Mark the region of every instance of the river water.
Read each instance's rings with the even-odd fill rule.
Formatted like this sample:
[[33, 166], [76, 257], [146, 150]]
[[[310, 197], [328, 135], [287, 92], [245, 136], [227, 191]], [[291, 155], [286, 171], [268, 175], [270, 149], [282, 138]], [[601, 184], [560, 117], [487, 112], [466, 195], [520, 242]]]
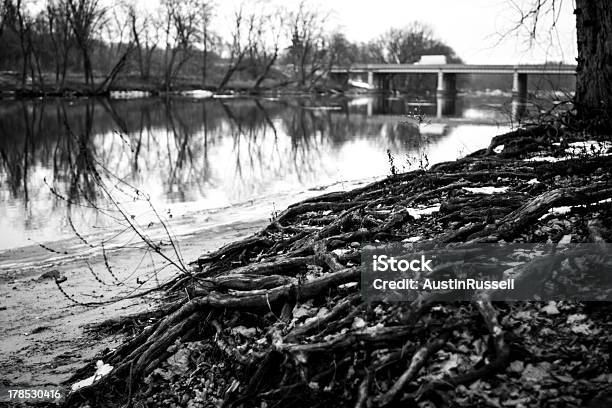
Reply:
[[[346, 189], [388, 175], [391, 167], [389, 153], [397, 170], [408, 170], [458, 158], [488, 145], [491, 137], [511, 129], [511, 106], [508, 96], [461, 96], [454, 101], [440, 101], [411, 97], [381, 97], [194, 99], [184, 97], [119, 100], [99, 99], [0, 101], [0, 251], [70, 238], [78, 234], [84, 237], [110, 234], [125, 226], [126, 220], [117, 210], [118, 206], [128, 218], [143, 225], [160, 219], [169, 220], [183, 217], [187, 214], [201, 214], [197, 227], [211, 220], [227, 222], [268, 217], [295, 200], [325, 191]], [[182, 225], [183, 233], [197, 226]]]

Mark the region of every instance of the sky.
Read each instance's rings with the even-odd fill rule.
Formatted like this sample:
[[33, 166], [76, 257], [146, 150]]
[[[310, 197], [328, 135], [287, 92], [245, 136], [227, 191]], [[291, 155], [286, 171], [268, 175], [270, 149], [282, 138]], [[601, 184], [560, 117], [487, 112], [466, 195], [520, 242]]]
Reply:
[[[332, 31], [339, 28], [351, 41], [367, 41], [378, 36], [392, 27], [401, 27], [416, 20], [431, 26], [439, 39], [451, 46], [466, 63], [477, 64], [497, 64], [542, 63], [548, 61], [562, 61], [575, 64], [576, 50], [575, 19], [573, 13], [573, 2], [569, 0], [555, 0], [561, 7], [555, 31], [550, 32], [551, 20], [546, 18], [541, 22], [537, 41], [530, 45], [525, 31], [508, 35], [501, 43], [499, 34], [508, 32], [520, 18], [520, 14], [512, 4], [525, 5], [535, 0], [328, 0], [324, 2], [316, 0], [305, 0], [308, 6], [331, 11], [328, 28]], [[229, 15], [243, 0], [218, 0], [216, 6], [217, 22], [220, 32], [227, 26], [225, 16]], [[288, 7], [298, 4], [299, 0], [268, 0], [269, 5], [282, 4]]]

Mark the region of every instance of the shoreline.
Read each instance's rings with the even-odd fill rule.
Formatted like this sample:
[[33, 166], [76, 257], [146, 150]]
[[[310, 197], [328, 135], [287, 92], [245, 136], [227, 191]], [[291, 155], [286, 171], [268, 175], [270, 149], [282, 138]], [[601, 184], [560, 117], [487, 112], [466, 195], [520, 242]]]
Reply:
[[[114, 94], [123, 93], [138, 93], [148, 97], [178, 96], [195, 92], [201, 93], [205, 92], [218, 97], [268, 97], [283, 96], [342, 95], [352, 96], [367, 95], [376, 95], [421, 94], [436, 98], [436, 92], [429, 89], [409, 89], [385, 90], [342, 86], [335, 83], [324, 83], [308, 88], [298, 86], [290, 82], [280, 82], [267, 84], [256, 88], [241, 83], [235, 84], [230, 84], [219, 91], [217, 86], [209, 84], [201, 84], [198, 78], [183, 78], [170, 88], [166, 88], [153, 81], [148, 83], [137, 79], [125, 78], [105, 90], [100, 90], [93, 86], [85, 85], [76, 81], [60, 88], [56, 85], [45, 85], [43, 89], [37, 85], [26, 85], [25, 89], [20, 84], [0, 85], [0, 99], [76, 98], [85, 97], [110, 97]], [[484, 89], [472, 87], [465, 89], [456, 90], [456, 96], [461, 94], [477, 96], [482, 95], [501, 96], [512, 98], [513, 94], [511, 89]], [[565, 97], [574, 95], [574, 91], [552, 90], [540, 90], [541, 93], [553, 95], [553, 99], [564, 100]], [[8, 75], [0, 73], [0, 81], [3, 75]]]
[[[432, 382], [428, 392], [443, 393], [452, 400], [464, 396], [466, 387], [444, 388], [443, 384], [474, 386], [484, 380], [493, 384], [485, 389], [500, 403], [509, 399], [503, 387], [513, 386], [514, 397], [532, 401], [529, 389], [522, 386], [534, 370], [545, 370], [557, 393], [536, 396], [540, 402], [561, 396], [581, 404], [585, 397], [563, 388], [563, 378], [584, 378], [567, 366], [556, 366], [520, 355], [506, 343], [513, 333], [512, 323], [527, 315], [548, 316], [557, 331], [544, 338], [538, 335], [542, 319], [523, 323], [533, 330], [524, 332], [525, 344], [518, 344], [534, 355], [545, 349], [570, 347], [588, 336], [593, 354], [578, 353], [574, 356], [580, 364], [593, 364], [605, 351], [606, 321], [608, 314], [574, 302], [518, 302], [512, 307], [494, 306], [486, 297], [465, 306], [448, 304], [434, 297], [400, 305], [378, 304], [373, 311], [363, 307], [358, 295], [361, 247], [369, 241], [396, 242], [405, 240], [423, 246], [462, 242], [535, 242], [610, 239], [611, 230], [603, 225], [612, 218], [606, 199], [611, 198], [609, 155], [572, 157], [546, 162], [528, 158], [565, 154], [558, 129], [542, 127], [496, 136], [489, 147], [455, 161], [436, 164], [431, 169], [398, 174], [353, 190], [326, 194], [291, 205], [258, 233], [199, 257], [193, 277], [180, 277], [166, 295], [176, 303], [146, 330], [103, 358], [112, 369], [109, 375], [69, 395], [67, 406], [77, 406], [84, 402], [114, 404], [113, 397], [124, 402], [125, 392], [117, 389], [127, 376], [138, 379], [130, 395], [133, 402], [156, 406], [174, 403], [193, 406], [250, 401], [283, 405], [300, 400], [299, 407], [314, 403], [341, 404], [346, 396], [359, 395], [371, 364], [394, 378], [401, 375], [411, 357], [426, 371], [423, 381], [433, 376], [442, 382]], [[449, 341], [450, 349], [438, 357], [444, 362], [460, 343], [468, 355], [463, 372], [437, 371], [438, 363], [425, 368], [426, 360], [418, 350], [440, 350]], [[604, 367], [597, 367], [584, 383], [584, 392], [593, 395], [612, 380]], [[393, 393], [392, 383], [375, 397], [379, 402], [400, 399], [417, 403], [414, 396]], [[194, 362], [203, 361], [213, 375], [204, 383], [192, 384], [189, 372], [203, 369]], [[437, 206], [437, 211], [413, 216], [406, 208]], [[374, 360], [364, 367], [351, 357], [358, 350]], [[565, 202], [571, 210], [542, 217]], [[584, 231], [580, 224], [600, 222], [600, 228]], [[91, 363], [74, 380], [92, 375]], [[480, 341], [484, 350], [469, 350], [474, 341]], [[457, 322], [445, 330], [444, 320]], [[472, 367], [475, 361], [483, 361], [482, 367]], [[130, 350], [144, 350], [134, 356]], [[335, 380], [347, 376], [350, 382]], [[330, 357], [335, 363], [329, 371]], [[115, 396], [107, 394], [113, 388]]]
[[138, 92], [145, 93], [151, 96], [159, 96], [172, 95], [194, 91], [204, 91], [219, 95], [265, 96], [270, 95], [310, 95], [319, 93], [332, 94], [343, 94], [344, 90], [339, 87], [330, 85], [318, 85], [310, 89], [301, 89], [285, 81], [267, 84], [256, 88], [242, 83], [232, 83], [220, 90], [214, 85], [201, 83], [199, 78], [180, 78], [170, 88], [160, 85], [158, 81], [146, 81], [128, 77], [122, 78], [109, 87], [102, 89], [97, 85], [85, 85], [78, 80], [70, 79], [64, 86], [60, 87], [52, 81], [42, 86], [38, 84], [28, 84], [24, 87], [7, 73], [0, 73], [0, 99], [11, 97], [21, 99], [48, 97], [64, 97], [68, 98], [81, 97], [108, 97], [114, 92]]
[[[121, 345], [123, 335], [115, 336], [110, 333], [96, 333], [95, 326], [100, 323], [130, 315], [155, 310], [159, 300], [132, 298], [94, 308], [76, 305], [60, 294], [48, 272], [58, 270], [67, 280], [62, 285], [67, 292], [83, 299], [102, 300], [122, 295], [126, 290], [123, 286], [101, 286], [87, 271], [86, 260], [95, 270], [103, 271], [105, 262], [101, 254], [92, 257], [67, 259], [60, 265], [47, 266], [44, 259], [32, 263], [27, 269], [15, 270], [9, 275], [1, 275], [2, 289], [0, 294], [4, 300], [0, 336], [0, 367], [3, 372], [3, 380], [16, 387], [60, 384], [71, 376], [76, 369], [110, 347]], [[211, 250], [253, 232], [265, 224], [265, 220], [246, 223], [232, 223], [209, 230], [204, 230], [181, 240], [181, 249], [188, 259], [195, 258], [205, 249]], [[137, 249], [120, 249], [109, 253], [115, 275], [120, 280], [126, 279], [134, 268], [138, 267], [141, 275], [146, 275], [153, 269], [152, 265], [138, 265], [141, 251]], [[36, 247], [18, 249], [12, 254], [16, 258], [23, 261]], [[111, 276], [100, 274], [100, 278], [110, 283]], [[6, 402], [3, 392], [0, 401]], [[170, 277], [158, 276], [164, 280]], [[91, 325], [94, 329], [87, 329]]]
[[[307, 350], [327, 343], [323, 338], [314, 343], [297, 333], [308, 332], [315, 336], [319, 325], [336, 324], [338, 306], [346, 313], [346, 302], [354, 296], [350, 287], [339, 289], [359, 278], [354, 271], [362, 244], [372, 239], [447, 242], [504, 233], [505, 228], [492, 228], [489, 219], [501, 223], [522, 209], [519, 196], [536, 198], [555, 190], [551, 180], [594, 173], [605, 180], [607, 165], [612, 159], [606, 154], [595, 158], [559, 156], [565, 150], [545, 128], [517, 131], [495, 137], [489, 147], [452, 162], [437, 163], [428, 171], [418, 170], [391, 176], [348, 190], [327, 192], [290, 205], [271, 222], [264, 218], [237, 232], [234, 224], [221, 231], [196, 234], [180, 241], [185, 260], [196, 260], [194, 272], [208, 283], [201, 288], [199, 279], [166, 276], [172, 287], [169, 291], [138, 301], [132, 299], [95, 309], [73, 306], [65, 299], [66, 307], [56, 310], [49, 306], [47, 294], [57, 294], [52, 281], [33, 269], [19, 278], [7, 281], [5, 298], [13, 298], [12, 290], [37, 298], [38, 310], [28, 309], [33, 316], [48, 307], [48, 314], [20, 326], [3, 325], [1, 367], [8, 371], [8, 381], [41, 385], [44, 378], [51, 378], [65, 387], [91, 374], [92, 364], [99, 359], [113, 367], [121, 367], [121, 351], [139, 341], [141, 331], [169, 324], [165, 312], [185, 308], [195, 301], [213, 305], [211, 311], [233, 309], [238, 322], [225, 322], [225, 311], [217, 318], [219, 342], [237, 333], [254, 333], [237, 336], [243, 347], [252, 348], [255, 356], [261, 356], [268, 343], [255, 335], [271, 328], [247, 326], [254, 323], [248, 315], [243, 322], [242, 313], [254, 314], [263, 308], [263, 322], [275, 315], [283, 337], [281, 352], [291, 355], [293, 346]], [[154, 386], [146, 391], [138, 381], [134, 400], [156, 405], [176, 396], [176, 386], [181, 387], [188, 401], [215, 401], [198, 399], [180, 375], [164, 380], [154, 377]], [[238, 358], [220, 342], [216, 344], [228, 353], [221, 359], [234, 369], [217, 372], [215, 395], [226, 392], [227, 382], [233, 379], [241, 383], [236, 392], [246, 392], [244, 380], [253, 374], [248, 367], [262, 361]], [[205, 348], [209, 341], [193, 330], [186, 333], [177, 328], [171, 335], [178, 343], [151, 363], [158, 367], [150, 375], [171, 369], [172, 363], [166, 358], [183, 353], [201, 353], [189, 347]], [[68, 279], [65, 286], [71, 293], [78, 289], [82, 298], [96, 293], [89, 275], [83, 275], [84, 263], [62, 265], [62, 276]], [[122, 381], [120, 372], [111, 371], [109, 376], [69, 396], [67, 406], [78, 406], [84, 401], [113, 397], [104, 394], [107, 381]], [[115, 261], [124, 268], [138, 270], [146, 275], [146, 268], [136, 263], [133, 250], [119, 253]], [[304, 297], [297, 304], [292, 298], [293, 276], [305, 272]], [[570, 215], [563, 214], [534, 218], [542, 209], [526, 214], [536, 223], [554, 223]], [[377, 323], [371, 316], [349, 314], [351, 321], [342, 320], [344, 326], [363, 321], [368, 325]], [[304, 301], [307, 305], [307, 321], [295, 320]], [[579, 235], [570, 221], [569, 226], [555, 235]], [[487, 212], [487, 223], [482, 224], [483, 208], [497, 202], [493, 212]], [[531, 143], [539, 137], [555, 141], [534, 148]], [[99, 335], [84, 333], [83, 322], [90, 322]], [[353, 221], [367, 207], [371, 217], [366, 221]], [[330, 294], [329, 306], [320, 305], [321, 290]], [[330, 252], [317, 254], [317, 239], [321, 240]], [[540, 306], [524, 303], [521, 310], [531, 313]], [[342, 331], [331, 336], [334, 341], [347, 341]], [[90, 259], [96, 268], [103, 267], [104, 259]], [[366, 336], [379, 336], [377, 326], [373, 325]], [[398, 200], [406, 206], [408, 210], [396, 212]], [[360, 323], [347, 333], [352, 336], [362, 328]], [[580, 306], [570, 306], [573, 313], [584, 312]], [[438, 219], [446, 219], [450, 226], [440, 227]], [[418, 190], [396, 195], [413, 185]], [[599, 317], [590, 317], [594, 325], [602, 324]], [[419, 213], [419, 209], [436, 207], [435, 211]], [[554, 207], [561, 203], [547, 202], [545, 208]], [[469, 220], [466, 225], [454, 225], [461, 219]], [[559, 160], [532, 160], [554, 156]], [[199, 358], [214, 358], [203, 351]], [[232, 297], [242, 291], [248, 292], [237, 299]], [[15, 305], [16, 309], [28, 310], [26, 305]], [[520, 220], [521, 228], [532, 228]], [[43, 321], [53, 321], [53, 325], [39, 324]], [[426, 307], [417, 313], [428, 313]], [[25, 339], [24, 347], [16, 347]], [[60, 324], [64, 331], [55, 330]]]
[[[51, 253], [41, 245], [35, 244], [0, 251], [0, 280], [3, 284], [0, 294], [5, 300], [0, 321], [0, 367], [4, 372], [3, 379], [15, 385], [60, 384], [73, 374], [75, 370], [109, 347], [120, 345], [124, 335], [116, 337], [109, 333], [103, 334], [88, 331], [87, 327], [129, 315], [144, 313], [159, 308], [159, 299], [142, 300], [135, 297], [95, 308], [90, 308], [74, 304], [59, 292], [53, 281], [53, 271], [57, 271], [68, 280], [61, 287], [80, 301], [98, 301], [120, 296], [126, 290], [119, 286], [109, 286], [113, 278], [106, 273], [105, 259], [98, 249], [91, 249], [76, 237], [42, 244], [68, 254]], [[205, 251], [211, 251], [257, 231], [268, 223], [269, 209], [279, 205], [283, 208], [297, 197], [305, 198], [318, 195], [323, 191], [338, 191], [369, 183], [370, 179], [339, 182], [333, 184], [265, 198], [261, 197], [226, 207], [195, 212], [190, 211], [181, 216], [176, 216], [170, 226], [179, 241], [182, 254], [186, 261], [195, 260]], [[138, 264], [143, 252], [137, 248], [124, 248], [120, 246], [107, 247], [108, 259], [117, 278], [121, 280], [137, 268], [140, 276], [147, 276], [160, 266]], [[98, 273], [95, 277], [89, 272], [87, 263]], [[145, 292], [147, 286], [140, 286], [138, 291]], [[171, 274], [158, 279], [172, 279]], [[36, 316], [34, 320], [23, 319], [28, 316]]]

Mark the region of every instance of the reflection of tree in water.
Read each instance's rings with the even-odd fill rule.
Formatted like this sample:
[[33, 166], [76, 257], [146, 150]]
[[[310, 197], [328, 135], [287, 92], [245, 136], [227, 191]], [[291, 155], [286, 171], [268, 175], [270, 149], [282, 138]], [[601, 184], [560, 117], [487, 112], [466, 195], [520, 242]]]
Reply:
[[[67, 202], [69, 210], [94, 207], [105, 208], [96, 187], [96, 173], [91, 163], [115, 177], [117, 186], [124, 182], [137, 186], [163, 200], [180, 201], [193, 201], [219, 193], [234, 202], [273, 192], [286, 188], [295, 188], [296, 183], [308, 186], [336, 176], [338, 165], [334, 160], [345, 143], [368, 139], [367, 144], [381, 150], [406, 151], [410, 142], [419, 142], [418, 128], [392, 120], [382, 121], [362, 115], [348, 114], [345, 100], [331, 102], [343, 110], [322, 110], [315, 107], [322, 102], [307, 100], [275, 101], [251, 99], [202, 101], [183, 98], [164, 99], [116, 100], [90, 100], [86, 99], [31, 101], [0, 105], [0, 168], [3, 184], [0, 191], [6, 199], [24, 203], [37, 203], [39, 216], [48, 216], [48, 211], [64, 211]], [[63, 200], [47, 200], [50, 185]]]
[[234, 103], [226, 103], [222, 104], [231, 125], [230, 130], [234, 143], [232, 153], [235, 161], [234, 172], [237, 181], [245, 188], [260, 191], [270, 178], [294, 178], [299, 183], [305, 185], [319, 179], [326, 171], [335, 172], [338, 164], [328, 160], [348, 142], [367, 139], [369, 145], [378, 146], [382, 153], [389, 149], [396, 151], [419, 153], [426, 139], [420, 135], [419, 127], [413, 123], [404, 123], [395, 118], [382, 121], [374, 121], [362, 115], [349, 115], [345, 112], [328, 109], [320, 109], [317, 102], [307, 99], [295, 99], [285, 102], [286, 106], [274, 115], [268, 113], [269, 109], [256, 99], [245, 103], [238, 108]]
[[[191, 130], [187, 119], [182, 115], [180, 110], [173, 108], [174, 101], [170, 99], [164, 100], [165, 115], [167, 119], [167, 132], [165, 141], [167, 146], [167, 165], [168, 177], [164, 181], [164, 192], [178, 201], [183, 201], [187, 198], [185, 194], [186, 190], [196, 188], [202, 192], [204, 183], [209, 179], [209, 166], [206, 160], [206, 153], [208, 141], [206, 128], [203, 132], [197, 133]], [[205, 109], [202, 113], [202, 123], [206, 123], [206, 112]], [[203, 162], [196, 161], [193, 157], [205, 157]], [[203, 137], [203, 141], [197, 139], [199, 135]]]
[[[0, 117], [0, 158], [2, 161], [2, 176], [8, 188], [8, 191], [11, 197], [23, 196], [27, 199], [29, 195], [28, 188], [28, 170], [31, 166], [31, 162], [34, 155], [32, 150], [34, 145], [33, 140], [35, 136], [39, 131], [41, 127], [41, 115], [38, 108], [29, 109], [25, 103], [16, 103], [10, 108], [3, 108]], [[13, 129], [19, 126], [21, 131], [17, 138]]]
[[[65, 221], [72, 226], [72, 219], [80, 216], [92, 209], [104, 211], [107, 203], [99, 201], [97, 165], [114, 172], [112, 164], [123, 161], [127, 163], [131, 158], [126, 156], [126, 146], [130, 143], [122, 136], [118, 139], [103, 133], [113, 128], [125, 130], [126, 126], [110, 105], [91, 100], [55, 100], [51, 101], [24, 101], [7, 106], [1, 106], [0, 125], [0, 168], [3, 185], [0, 190], [7, 205], [21, 204], [20, 217], [26, 230], [49, 221], [49, 212], [68, 211]], [[95, 222], [96, 216], [89, 216], [89, 223]], [[59, 218], [54, 218], [54, 222], [61, 222]]]
[[[65, 137], [59, 139], [67, 145], [62, 149], [64, 157], [59, 161], [68, 166], [69, 181], [69, 187], [67, 197], [70, 203], [78, 203], [80, 199], [85, 199], [89, 204], [94, 204], [98, 195], [96, 187], [98, 174], [93, 166], [96, 162], [96, 145], [92, 137], [93, 115], [96, 106], [90, 102], [85, 105], [85, 114], [79, 118], [75, 118], [78, 122], [80, 129], [75, 132], [67, 117], [65, 109], [61, 110], [65, 131]], [[54, 162], [57, 161], [56, 155], [58, 150], [54, 155]], [[54, 182], [57, 174], [54, 170]]]
[[[52, 178], [47, 181], [64, 184], [63, 192], [67, 199], [77, 200], [81, 198], [95, 199], [93, 174], [89, 171], [87, 164], [95, 155], [95, 147], [91, 139], [91, 130], [93, 122], [94, 105], [90, 103], [84, 106], [84, 113], [76, 118], [67, 116], [65, 105], [61, 102], [56, 104], [54, 109], [41, 102], [21, 102], [5, 113], [0, 120], [0, 127], [2, 134], [0, 141], [0, 155], [2, 162], [3, 178], [8, 186], [11, 198], [21, 198], [26, 204], [31, 199], [37, 198], [31, 196], [29, 187], [33, 177], [33, 173], [41, 167], [53, 169]], [[38, 190], [34, 189], [37, 195]]]
[[256, 100], [247, 101], [219, 102], [219, 106], [223, 109], [227, 122], [226, 134], [231, 138], [231, 152], [233, 159], [234, 193], [242, 197], [247, 196], [254, 191], [261, 191], [271, 178], [279, 177], [287, 172], [284, 168], [287, 159], [282, 152], [282, 142], [279, 138], [279, 134], [272, 116], [283, 106], [276, 104], [271, 106], [264, 102]]
[[308, 146], [307, 142], [318, 134], [320, 140], [334, 148], [340, 147], [347, 142], [357, 139], [376, 138], [378, 143], [386, 148], [399, 150], [408, 145], [417, 148], [422, 140], [418, 125], [399, 120], [395, 117], [386, 118], [382, 115], [374, 118], [359, 114], [350, 114], [345, 101], [334, 102], [333, 106], [341, 110], [331, 109], [329, 105], [324, 105], [325, 110], [311, 101], [302, 100], [292, 105], [293, 109], [283, 112], [287, 134], [298, 144], [303, 143], [302, 146]]
[[291, 161], [299, 181], [303, 182], [302, 174], [316, 174], [320, 165], [321, 149], [329, 134], [325, 131], [323, 118], [317, 117], [315, 110], [309, 110], [303, 101], [298, 101], [298, 106], [288, 111], [283, 121], [286, 133], [290, 139], [291, 143]]

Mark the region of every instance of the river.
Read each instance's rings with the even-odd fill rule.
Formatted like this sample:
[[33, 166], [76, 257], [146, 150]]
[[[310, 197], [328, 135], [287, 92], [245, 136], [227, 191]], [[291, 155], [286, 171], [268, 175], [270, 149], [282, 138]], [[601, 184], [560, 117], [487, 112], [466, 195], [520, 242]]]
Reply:
[[[234, 99], [149, 98], [125, 100], [59, 100], [0, 101], [0, 251], [69, 238], [79, 234], [83, 236], [111, 234], [119, 227], [115, 208], [99, 190], [92, 167], [104, 173], [112, 193], [125, 212], [144, 225], [161, 217], [167, 220], [195, 213], [215, 213], [217, 222], [268, 217], [299, 196], [332, 188], [347, 188], [353, 183], [375, 179], [390, 174], [389, 151], [398, 170], [413, 169], [456, 158], [488, 145], [492, 136], [508, 131], [510, 125], [509, 97], [489, 96], [461, 96], [450, 106], [437, 107], [436, 101], [421, 97], [250, 98]], [[189, 226], [178, 227], [180, 233], [188, 232]]]

